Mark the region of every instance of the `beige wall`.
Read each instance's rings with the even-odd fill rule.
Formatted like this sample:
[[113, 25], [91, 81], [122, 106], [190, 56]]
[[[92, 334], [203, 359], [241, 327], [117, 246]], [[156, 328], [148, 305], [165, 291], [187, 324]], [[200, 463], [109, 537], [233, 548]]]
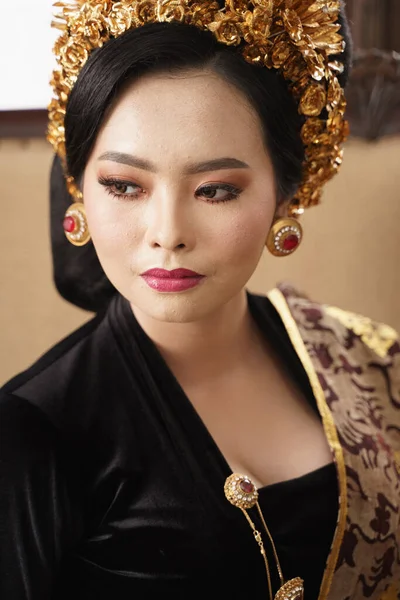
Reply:
[[51, 148], [45, 141], [35, 140], [25, 142], [2, 140], [0, 144], [0, 196], [1, 200], [0, 273], [0, 329], [1, 333], [0, 352], [0, 383], [27, 366], [50, 346], [88, 318], [88, 314], [70, 305], [61, 299], [53, 286], [50, 255], [48, 204], [48, 182], [51, 157]]
[[[308, 211], [301, 220], [306, 234], [301, 249], [290, 258], [277, 259], [265, 254], [249, 286], [255, 291], [265, 292], [278, 281], [289, 281], [313, 297], [384, 321], [400, 330], [400, 138], [383, 141], [375, 145], [352, 141], [348, 145], [341, 174], [327, 188], [322, 206]], [[68, 304], [59, 297], [52, 283], [48, 226], [48, 177], [52, 150], [44, 140], [26, 141], [0, 140], [0, 196], [1, 200], [0, 273], [1, 282], [0, 295], [0, 383], [27, 366], [51, 345], [91, 316]]]

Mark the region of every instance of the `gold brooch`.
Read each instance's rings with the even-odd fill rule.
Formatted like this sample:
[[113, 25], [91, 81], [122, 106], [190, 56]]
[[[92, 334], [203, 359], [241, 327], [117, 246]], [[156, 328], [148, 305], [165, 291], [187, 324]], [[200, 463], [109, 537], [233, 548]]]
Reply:
[[[276, 600], [303, 600], [304, 596], [304, 591], [303, 580], [299, 577], [294, 578], [286, 582], [283, 575], [275, 545], [270, 532], [266, 524], [265, 520], [258, 502], [258, 492], [251, 479], [244, 475], [234, 473], [226, 479], [224, 487], [225, 496], [231, 504], [241, 509], [245, 516], [253, 532], [254, 537], [259, 547], [265, 565], [270, 598]], [[281, 584], [281, 586], [274, 597], [273, 595], [269, 564], [261, 534], [257, 529], [247, 510], [256, 507], [263, 526], [268, 537], [274, 556], [275, 561]]]

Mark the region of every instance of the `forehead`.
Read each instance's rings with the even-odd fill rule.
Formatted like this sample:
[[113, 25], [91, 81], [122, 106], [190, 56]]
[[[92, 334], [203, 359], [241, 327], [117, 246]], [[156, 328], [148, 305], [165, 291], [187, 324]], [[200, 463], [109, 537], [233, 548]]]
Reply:
[[234, 155], [239, 158], [259, 153], [265, 158], [266, 152], [264, 145], [261, 123], [255, 110], [245, 96], [231, 84], [213, 72], [197, 71], [184, 73], [148, 75], [139, 79], [127, 87], [115, 103], [98, 137], [96, 145], [99, 151], [109, 150], [150, 152], [162, 156], [166, 152], [177, 159], [190, 155], [199, 155], [210, 153], [221, 155]]

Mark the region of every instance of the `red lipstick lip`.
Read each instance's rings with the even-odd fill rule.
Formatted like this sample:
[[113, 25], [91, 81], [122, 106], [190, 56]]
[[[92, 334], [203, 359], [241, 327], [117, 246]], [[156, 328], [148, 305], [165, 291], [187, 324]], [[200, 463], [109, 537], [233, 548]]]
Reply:
[[141, 275], [149, 287], [159, 292], [168, 293], [172, 293], [183, 292], [195, 287], [201, 283], [206, 277], [193, 271], [186, 269], [175, 269], [170, 271], [156, 268], [157, 269], [150, 269]]
[[193, 271], [186, 269], [180, 268], [169, 271], [164, 269], [154, 268], [142, 273], [142, 276], [147, 277], [152, 277], [158, 279], [174, 279], [195, 278], [193, 277], [200, 278], [204, 276]]

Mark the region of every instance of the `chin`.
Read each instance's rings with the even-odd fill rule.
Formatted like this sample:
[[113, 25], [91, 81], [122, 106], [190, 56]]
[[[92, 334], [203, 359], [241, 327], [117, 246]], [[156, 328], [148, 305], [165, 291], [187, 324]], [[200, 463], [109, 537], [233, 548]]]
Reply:
[[220, 308], [228, 299], [222, 297], [220, 293], [210, 293], [210, 290], [204, 290], [199, 287], [184, 292], [174, 293], [159, 293], [149, 288], [145, 289], [135, 290], [136, 293], [130, 294], [128, 298], [132, 306], [137, 309], [149, 318], [166, 323], [192, 323], [208, 317]]
[[198, 297], [196, 298], [196, 294], [186, 292], [174, 294], [158, 294], [154, 291], [154, 297], [146, 302], [137, 302], [133, 301], [133, 305], [137, 307], [150, 318], [167, 323], [188, 323], [200, 320], [209, 314], [215, 307], [210, 306], [210, 302], [205, 304], [204, 301], [200, 302]]

